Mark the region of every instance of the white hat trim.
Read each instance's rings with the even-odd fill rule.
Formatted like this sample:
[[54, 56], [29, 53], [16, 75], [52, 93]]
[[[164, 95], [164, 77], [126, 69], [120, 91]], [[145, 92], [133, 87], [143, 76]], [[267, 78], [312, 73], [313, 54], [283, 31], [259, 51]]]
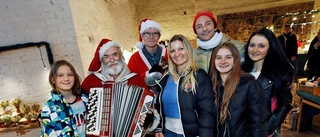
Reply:
[[136, 44], [136, 48], [140, 50], [143, 49], [144, 45], [142, 42], [137, 42]]
[[147, 21], [141, 23], [140, 34], [141, 34], [146, 30], [150, 28], [155, 28], [159, 30], [159, 31], [161, 35], [161, 28], [160, 24], [156, 22], [151, 20], [147, 20]]
[[101, 62], [103, 55], [104, 57], [105, 52], [112, 47], [119, 47], [120, 49], [120, 45], [115, 42], [111, 41], [108, 42], [102, 45], [99, 51], [99, 58]]

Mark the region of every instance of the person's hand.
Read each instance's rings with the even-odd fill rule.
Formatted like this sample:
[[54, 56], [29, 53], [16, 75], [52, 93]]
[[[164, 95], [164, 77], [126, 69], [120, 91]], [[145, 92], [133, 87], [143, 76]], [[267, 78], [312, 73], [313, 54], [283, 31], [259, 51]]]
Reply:
[[164, 61], [160, 63], [160, 65], [162, 68], [163, 69], [167, 69], [168, 67], [168, 63], [165, 61]]
[[157, 132], [159, 133], [155, 133], [155, 137], [164, 137], [163, 133], [161, 132]]
[[162, 68], [163, 69], [167, 69], [168, 67], [168, 63], [165, 59], [163, 55], [161, 58], [161, 62], [159, 64]]
[[291, 59], [291, 61], [295, 61], [296, 60], [296, 56], [292, 56]]
[[145, 119], [147, 115], [146, 114], [142, 114], [140, 117], [139, 121], [141, 126], [143, 126], [145, 121]]
[[39, 125], [40, 129], [42, 127], [42, 123], [41, 114], [40, 112], [37, 117], [37, 121]]
[[148, 113], [144, 114], [143, 113], [140, 117], [140, 120], [139, 121], [141, 126], [146, 127], [147, 127], [152, 123], [153, 119], [153, 115], [152, 111], [148, 111]]
[[160, 72], [165, 69], [168, 68], [168, 63], [165, 59], [163, 55], [160, 60], [160, 63], [158, 64], [153, 65], [151, 69], [150, 68], [149, 73], [156, 72]]
[[40, 118], [37, 119], [39, 126], [40, 127], [42, 127], [42, 119]]

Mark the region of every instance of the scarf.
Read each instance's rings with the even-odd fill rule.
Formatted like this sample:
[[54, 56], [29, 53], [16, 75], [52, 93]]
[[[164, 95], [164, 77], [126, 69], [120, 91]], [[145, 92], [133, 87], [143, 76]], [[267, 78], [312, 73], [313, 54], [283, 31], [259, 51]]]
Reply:
[[207, 41], [201, 41], [198, 37], [197, 42], [200, 48], [208, 50], [209, 49], [215, 48], [215, 47], [219, 45], [222, 39], [223, 35], [221, 32], [215, 32], [214, 36], [209, 40]]

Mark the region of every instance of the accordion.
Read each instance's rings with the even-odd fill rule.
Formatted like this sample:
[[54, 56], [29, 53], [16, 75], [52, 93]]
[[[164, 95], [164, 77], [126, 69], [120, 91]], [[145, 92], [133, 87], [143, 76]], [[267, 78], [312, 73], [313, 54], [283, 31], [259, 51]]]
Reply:
[[145, 133], [142, 127], [139, 123], [140, 115], [148, 112], [153, 102], [154, 96], [152, 92], [143, 88], [123, 83], [109, 83], [104, 85], [104, 88], [90, 88], [88, 107], [87, 122], [86, 129], [87, 135], [103, 136], [110, 137], [140, 137]]

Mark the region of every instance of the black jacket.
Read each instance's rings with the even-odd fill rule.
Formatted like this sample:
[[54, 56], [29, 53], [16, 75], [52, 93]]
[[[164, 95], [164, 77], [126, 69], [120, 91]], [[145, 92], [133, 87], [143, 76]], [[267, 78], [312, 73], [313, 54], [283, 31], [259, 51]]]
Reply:
[[291, 33], [291, 32], [288, 34], [283, 34], [278, 37], [278, 39], [286, 55], [289, 60], [290, 61], [291, 61], [291, 57], [293, 56], [297, 56], [298, 47], [296, 35]]
[[[292, 100], [291, 88], [291, 84], [289, 83], [283, 86], [282, 87], [281, 91], [275, 91], [275, 89], [273, 87], [273, 81], [266, 77], [265, 75], [261, 74], [260, 75], [257, 80], [260, 82], [264, 89], [265, 97], [267, 104], [265, 104], [269, 107], [267, 107], [268, 127], [268, 135], [269, 135], [275, 131], [276, 129], [280, 127], [286, 117], [288, 113], [292, 108], [291, 104]], [[271, 99], [272, 97], [276, 97], [277, 101], [277, 105], [276, 109], [272, 112], [271, 107]]]
[[[228, 109], [230, 114], [223, 125], [220, 124], [219, 137], [267, 137], [267, 113], [263, 90], [261, 84], [257, 81], [255, 79], [252, 75], [243, 72], [241, 74], [240, 81], [237, 87], [230, 100]], [[219, 100], [221, 100], [222, 95], [220, 95], [222, 87], [218, 87], [218, 93]], [[217, 113], [217, 121], [219, 117], [219, 113]], [[219, 101], [219, 107], [220, 105], [221, 101]], [[223, 131], [220, 129], [226, 129]]]
[[[214, 137], [214, 123], [213, 125], [214, 117], [214, 95], [211, 81], [207, 73], [202, 69], [197, 70], [195, 75], [196, 83], [196, 94], [194, 95], [191, 91], [187, 92], [183, 90], [180, 86], [185, 76], [180, 76], [179, 83], [177, 89], [178, 94], [177, 94], [180, 111], [180, 117], [183, 125], [184, 135], [187, 137], [192, 137], [196, 136], [205, 137]], [[155, 106], [160, 114], [161, 119], [158, 128], [154, 131], [157, 132], [162, 131], [164, 127], [165, 120], [165, 116], [163, 112], [162, 99], [162, 91], [166, 85], [170, 73], [166, 73], [163, 78], [159, 80], [159, 84], [157, 87], [158, 94]]]
[[320, 60], [319, 62], [320, 58], [320, 47], [317, 49], [316, 50], [314, 46], [318, 41], [318, 36], [316, 36], [312, 41], [309, 48], [307, 56], [308, 62], [308, 66], [314, 67], [315, 66], [319, 66], [320, 62], [319, 64]]

